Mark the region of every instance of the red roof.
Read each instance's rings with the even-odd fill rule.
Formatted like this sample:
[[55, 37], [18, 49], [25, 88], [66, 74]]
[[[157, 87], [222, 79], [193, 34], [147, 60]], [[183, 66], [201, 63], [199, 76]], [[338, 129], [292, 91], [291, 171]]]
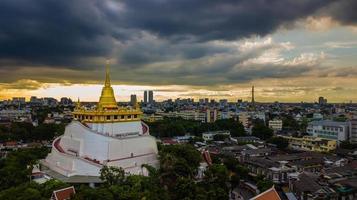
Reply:
[[250, 199], [253, 200], [281, 200], [281, 199], [274, 187], [273, 185], [273, 187], [256, 196]]
[[5, 141], [5, 146], [16, 146], [17, 144], [17, 142], [15, 141], [7, 141], [6, 143]]
[[51, 199], [56, 200], [68, 200], [75, 194], [75, 190], [73, 186], [65, 188], [59, 190], [53, 191], [53, 193]]
[[207, 150], [205, 150], [205, 152], [204, 150], [202, 154], [204, 159], [208, 165], [212, 165], [212, 160], [210, 156], [210, 152]]
[[170, 139], [162, 139], [162, 143], [165, 144], [170, 144], [170, 145], [174, 144], [178, 144], [178, 142], [174, 140]]

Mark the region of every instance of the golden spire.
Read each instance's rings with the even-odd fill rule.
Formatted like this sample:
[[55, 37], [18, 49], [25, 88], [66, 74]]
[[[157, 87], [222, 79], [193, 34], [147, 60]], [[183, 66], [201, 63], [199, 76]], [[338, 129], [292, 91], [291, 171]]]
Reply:
[[110, 87], [111, 86], [110, 82], [110, 78], [109, 69], [110, 71], [109, 66], [110, 62], [111, 61], [107, 60], [106, 69], [106, 74], [105, 83], [105, 87]]
[[81, 106], [79, 96], [78, 99], [76, 103], [75, 109], [80, 109]]
[[111, 88], [110, 79], [109, 64], [109, 60], [107, 60], [106, 71], [105, 83], [103, 89], [102, 87], [102, 91], [100, 99], [98, 104], [98, 108], [102, 110], [103, 109], [117, 109], [118, 107], [115, 98], [114, 92], [112, 86]]

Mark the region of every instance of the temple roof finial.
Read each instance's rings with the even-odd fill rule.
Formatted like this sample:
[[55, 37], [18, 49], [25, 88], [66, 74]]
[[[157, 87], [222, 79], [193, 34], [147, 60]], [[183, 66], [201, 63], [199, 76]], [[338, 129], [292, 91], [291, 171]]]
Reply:
[[110, 79], [110, 68], [109, 70], [110, 65], [110, 61], [108, 58], [106, 61], [106, 72], [105, 85], [106, 87], [110, 87], [111, 86]]
[[76, 104], [76, 108], [75, 106], [76, 109], [80, 109], [81, 105], [80, 103], [80, 99], [79, 96]]
[[109, 64], [109, 60], [107, 60], [106, 71], [105, 85], [104, 86], [102, 89], [102, 91], [98, 105], [98, 108], [101, 109], [117, 109], [118, 107], [115, 98], [114, 92], [112, 87], [111, 86], [110, 79]]

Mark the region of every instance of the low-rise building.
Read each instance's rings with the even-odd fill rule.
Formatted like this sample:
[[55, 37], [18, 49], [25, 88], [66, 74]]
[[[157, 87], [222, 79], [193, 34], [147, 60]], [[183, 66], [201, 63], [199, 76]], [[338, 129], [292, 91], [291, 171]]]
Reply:
[[154, 122], [158, 121], [163, 120], [164, 117], [162, 115], [148, 114], [144, 114], [142, 118], [144, 121], [149, 122]]
[[322, 138], [335, 140], [339, 142], [348, 140], [349, 134], [349, 126], [348, 122], [339, 122], [327, 120], [322, 120], [320, 121], [313, 121], [309, 123], [307, 128], [307, 132], [309, 135]]
[[31, 121], [31, 112], [29, 110], [19, 109], [10, 109], [8, 110], [0, 110], [0, 118], [7, 118], [11, 120], [12, 121], [17, 121], [21, 122], [26, 121]]
[[269, 120], [269, 127], [275, 131], [281, 131], [283, 126], [283, 124], [282, 120], [278, 119], [273, 119], [275, 120]]
[[289, 142], [289, 147], [296, 150], [312, 151], [321, 152], [329, 152], [335, 150], [337, 146], [336, 140], [333, 140], [327, 139], [311, 136], [298, 137], [286, 136], [279, 136], [288, 140]]
[[208, 132], [202, 133], [202, 136], [203, 140], [207, 141], [211, 141], [213, 140], [215, 135], [227, 135], [225, 136], [230, 137], [230, 132], [228, 131], [211, 131], [213, 132]]
[[245, 164], [248, 168], [250, 171], [251, 175], [255, 176], [260, 175], [264, 176], [275, 183], [279, 184], [283, 184], [288, 182], [288, 174], [296, 171], [296, 169], [292, 167], [290, 167], [286, 165], [287, 161], [278, 161], [278, 162], [271, 160], [267, 158], [253, 158], [255, 159], [250, 159], [245, 162]]
[[336, 192], [326, 185], [323, 185], [319, 184], [319, 176], [313, 173], [309, 173], [306, 172], [299, 174], [295, 180], [291, 179], [290, 181], [289, 188], [300, 200], [306, 200], [325, 199], [337, 199], [337, 195]]
[[162, 116], [165, 117], [180, 117], [186, 120], [193, 120], [200, 121], [204, 123], [212, 123], [216, 121], [217, 119], [217, 110], [215, 109], [207, 109], [205, 110], [184, 110], [172, 112], [165, 113], [163, 112], [158, 112], [157, 114]]

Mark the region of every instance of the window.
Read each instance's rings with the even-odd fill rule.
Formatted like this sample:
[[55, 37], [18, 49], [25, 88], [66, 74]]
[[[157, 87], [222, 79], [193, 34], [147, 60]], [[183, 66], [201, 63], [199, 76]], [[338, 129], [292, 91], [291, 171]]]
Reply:
[[118, 118], [117, 114], [116, 116], [115, 114], [114, 119], [117, 120]]
[[134, 118], [137, 118], [137, 115], [134, 115]]
[[109, 120], [110, 120], [110, 116], [107, 116], [106, 119]]
[[124, 119], [124, 115], [121, 115], [121, 119]]

